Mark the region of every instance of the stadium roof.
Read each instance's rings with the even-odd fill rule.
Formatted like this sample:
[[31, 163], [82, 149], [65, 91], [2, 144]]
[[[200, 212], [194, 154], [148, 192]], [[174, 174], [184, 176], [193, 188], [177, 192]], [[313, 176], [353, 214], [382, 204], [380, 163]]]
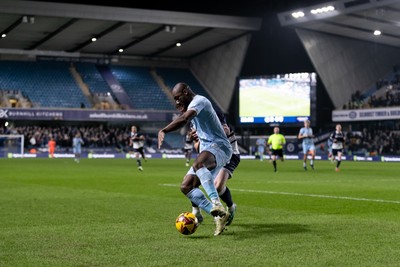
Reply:
[[[188, 59], [260, 29], [262, 20], [258, 18], [218, 15], [202, 14], [168, 11], [160, 11], [120, 7], [100, 6], [32, 1], [1, 0], [0, 5], [0, 37], [0, 54], [14, 54], [68, 56], [111, 56], [115, 55], [138, 58], [179, 59]], [[179, 42], [182, 46], [176, 46]], [[91, 40], [96, 37], [96, 41]], [[118, 50], [123, 49], [122, 53]]]
[[[400, 0], [342, 0], [340, 1], [333, 1], [280, 13], [278, 15], [280, 22], [282, 26], [288, 26], [346, 37], [364, 41], [377, 43], [398, 48], [400, 47], [400, 33], [399, 29], [400, 23]], [[334, 6], [334, 10], [324, 9], [322, 7]], [[301, 16], [297, 18], [291, 15], [295, 12], [302, 12], [296, 14]], [[374, 35], [374, 31], [380, 31], [382, 35]], [[314, 14], [310, 12], [314, 9]]]

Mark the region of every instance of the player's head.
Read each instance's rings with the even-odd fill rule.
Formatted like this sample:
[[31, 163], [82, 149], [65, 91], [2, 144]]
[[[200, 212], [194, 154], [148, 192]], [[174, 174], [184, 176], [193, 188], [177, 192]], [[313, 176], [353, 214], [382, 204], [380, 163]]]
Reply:
[[311, 122], [309, 121], [311, 120], [305, 120], [304, 122], [304, 126], [307, 127], [309, 127]]
[[131, 132], [136, 133], [137, 131], [137, 127], [136, 126], [132, 126], [131, 128]]
[[336, 131], [340, 132], [342, 129], [342, 128], [341, 124], [337, 124], [336, 127]]
[[274, 133], [277, 134], [279, 133], [279, 127], [274, 127]]
[[177, 83], [174, 87], [172, 91], [172, 95], [175, 101], [175, 105], [176, 109], [183, 113], [184, 112], [186, 111], [188, 106], [192, 100], [195, 94], [193, 92], [190, 87], [186, 84], [181, 82], [182, 83]]

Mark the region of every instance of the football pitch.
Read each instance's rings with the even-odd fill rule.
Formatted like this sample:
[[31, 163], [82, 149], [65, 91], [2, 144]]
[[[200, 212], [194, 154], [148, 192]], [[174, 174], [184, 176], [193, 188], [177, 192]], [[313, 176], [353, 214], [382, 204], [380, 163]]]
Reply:
[[232, 179], [228, 183], [238, 208], [234, 221], [220, 236], [213, 236], [214, 226], [212, 217], [203, 213], [205, 220], [193, 235], [184, 236], [175, 229], [175, 218], [182, 212], [191, 210], [189, 200], [180, 192], [179, 185], [187, 170], [183, 159], [150, 159], [143, 164], [144, 172], [138, 172], [135, 159], [84, 159], [78, 164], [72, 159], [0, 159], [0, 266], [227, 266], [400, 266], [400, 167], [399, 163], [342, 162], [341, 172], [335, 172], [333, 164], [328, 161], [315, 161], [316, 170], [303, 171], [301, 160], [278, 161], [278, 172], [274, 174], [272, 166], [268, 161], [242, 160]]

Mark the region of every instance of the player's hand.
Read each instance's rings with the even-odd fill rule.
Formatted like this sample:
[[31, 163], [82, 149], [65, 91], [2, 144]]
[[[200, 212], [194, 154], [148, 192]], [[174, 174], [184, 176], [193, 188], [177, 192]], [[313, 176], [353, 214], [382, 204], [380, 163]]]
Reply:
[[158, 149], [160, 149], [163, 143], [163, 141], [165, 137], [165, 134], [161, 129], [158, 134]]
[[197, 131], [194, 129], [193, 128], [190, 134], [191, 134], [191, 139], [197, 142], [198, 140], [199, 142], [198, 134], [197, 136]]
[[230, 129], [228, 125], [227, 124], [223, 124], [223, 128], [226, 135], [228, 136], [230, 133]]

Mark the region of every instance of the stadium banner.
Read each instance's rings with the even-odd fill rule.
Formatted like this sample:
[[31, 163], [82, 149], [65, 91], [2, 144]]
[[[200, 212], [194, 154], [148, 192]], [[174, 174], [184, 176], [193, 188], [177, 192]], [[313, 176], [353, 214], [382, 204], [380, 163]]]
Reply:
[[[385, 156], [345, 156], [341, 159], [344, 161], [375, 162], [393, 162], [397, 163], [400, 162], [400, 156], [396, 155], [389, 155]], [[122, 159], [135, 160], [137, 159], [129, 154], [121, 153], [91, 153], [83, 152], [81, 155], [81, 159]], [[47, 158], [51, 159], [48, 152], [38, 153], [26, 153], [22, 154], [9, 152], [0, 150], [0, 158]], [[146, 153], [146, 157], [150, 159], [152, 158], [173, 159], [184, 159], [184, 154], [168, 153]], [[71, 153], [55, 153], [53, 158], [67, 158], [74, 159], [76, 154]], [[302, 154], [285, 154], [285, 160], [300, 160], [303, 158]], [[253, 155], [241, 155], [241, 159], [248, 160], [259, 160]], [[318, 155], [314, 158], [317, 160], [321, 160], [330, 161], [330, 160], [326, 155], [318, 156]], [[312, 159], [309, 156], [308, 159]]]
[[332, 122], [357, 121], [361, 121], [384, 120], [389, 120], [400, 119], [400, 107], [395, 107], [391, 108], [378, 108], [370, 109], [336, 110], [332, 110]]
[[11, 120], [44, 120], [67, 121], [133, 121], [156, 122], [164, 122], [171, 121], [174, 116], [176, 116], [175, 112], [161, 111], [163, 112], [151, 111], [115, 110], [103, 110], [81, 109], [52, 109], [48, 108], [32, 109], [10, 108], [0, 108], [0, 119]]

